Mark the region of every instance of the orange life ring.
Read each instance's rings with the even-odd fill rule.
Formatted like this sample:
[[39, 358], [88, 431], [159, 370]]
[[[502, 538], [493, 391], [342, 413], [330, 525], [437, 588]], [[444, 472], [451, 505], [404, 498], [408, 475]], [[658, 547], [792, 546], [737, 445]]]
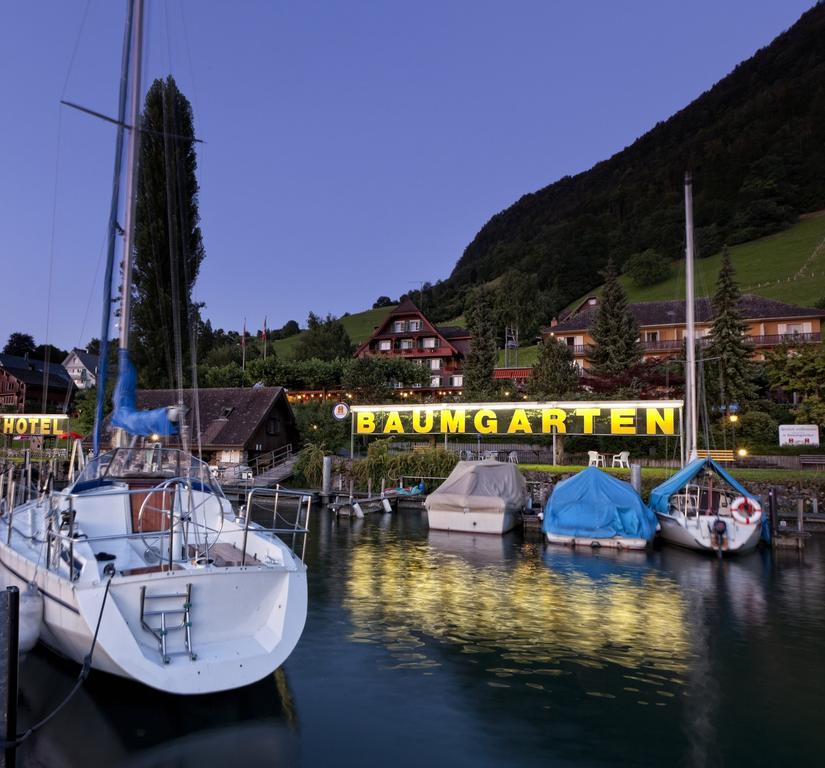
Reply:
[[749, 497], [739, 496], [733, 502], [730, 508], [732, 515], [737, 522], [744, 524], [755, 524], [760, 521], [762, 513], [762, 508], [757, 500]]

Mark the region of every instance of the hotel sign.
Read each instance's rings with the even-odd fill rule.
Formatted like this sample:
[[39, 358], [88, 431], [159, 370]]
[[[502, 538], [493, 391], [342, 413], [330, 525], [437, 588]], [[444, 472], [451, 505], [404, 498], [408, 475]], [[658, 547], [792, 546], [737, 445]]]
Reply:
[[627, 402], [611, 401], [601, 402], [591, 401], [414, 405], [352, 406], [354, 434], [375, 436], [449, 434], [474, 435], [549, 435], [553, 434], [637, 436], [676, 436], [680, 434], [682, 401], [649, 401]]
[[51, 414], [0, 414], [0, 434], [7, 436], [29, 437], [34, 436], [56, 436], [65, 432], [68, 424], [68, 416]]

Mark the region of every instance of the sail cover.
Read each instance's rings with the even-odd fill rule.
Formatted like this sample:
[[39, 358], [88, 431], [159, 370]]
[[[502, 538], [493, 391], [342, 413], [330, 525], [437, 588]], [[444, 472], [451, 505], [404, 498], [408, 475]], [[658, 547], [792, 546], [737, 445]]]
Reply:
[[677, 473], [651, 491], [650, 500], [650, 506], [656, 512], [668, 514], [669, 498], [685, 486], [707, 466], [713, 470], [740, 495], [750, 498], [755, 499], [754, 495], [750, 493], [718, 464], [710, 458], [697, 458], [686, 465]]
[[628, 483], [621, 481], [594, 467], [590, 467], [557, 484], [546, 506], [543, 524], [543, 532], [559, 535], [594, 538], [609, 538], [617, 536], [652, 540], [656, 529], [656, 517], [644, 503], [639, 495]]
[[112, 426], [122, 429], [133, 435], [149, 436], [154, 434], [165, 436], [176, 434], [178, 430], [177, 425], [169, 416], [175, 410], [166, 407], [145, 411], [138, 410], [136, 406], [136, 391], [137, 375], [127, 349], [120, 349], [118, 353], [119, 357], [119, 375], [113, 396], [114, 409], [111, 420]]
[[526, 483], [523, 476], [516, 465], [494, 460], [460, 461], [444, 482], [425, 501], [425, 508], [430, 509], [463, 511], [468, 508], [474, 511], [484, 511], [497, 512], [522, 510], [526, 505], [528, 498]]

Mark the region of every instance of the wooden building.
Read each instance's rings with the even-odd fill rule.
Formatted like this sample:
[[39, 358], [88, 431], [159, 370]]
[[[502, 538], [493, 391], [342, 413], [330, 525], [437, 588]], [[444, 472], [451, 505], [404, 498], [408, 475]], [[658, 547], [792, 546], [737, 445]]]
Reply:
[[[464, 328], [453, 326], [437, 326], [430, 322], [410, 299], [405, 299], [384, 320], [373, 333], [355, 352], [355, 357], [374, 356], [389, 356], [406, 358], [427, 368], [430, 374], [430, 385], [410, 387], [423, 394], [460, 394], [463, 387], [463, 365], [465, 357], [469, 351], [470, 333]], [[400, 382], [397, 387], [402, 388]]]
[[60, 364], [51, 363], [47, 365], [44, 361], [4, 354], [0, 354], [0, 409], [7, 412], [30, 413], [41, 413], [44, 407], [44, 388], [46, 393], [45, 400], [45, 413], [64, 413], [68, 410], [75, 388], [67, 372]]
[[[764, 359], [765, 351], [783, 344], [795, 346], [821, 342], [821, 323], [825, 310], [797, 306], [746, 293], [740, 299], [738, 306], [740, 316], [747, 324], [746, 338], [753, 348], [755, 359]], [[640, 330], [640, 340], [645, 358], [673, 356], [680, 353], [686, 335], [685, 300], [676, 300], [628, 304]], [[588, 358], [593, 346], [593, 340], [589, 330], [595, 321], [599, 303], [598, 297], [592, 296], [586, 299], [565, 318], [542, 329], [542, 339], [555, 338], [564, 341], [572, 350], [576, 364], [583, 369], [589, 368]], [[707, 345], [713, 321], [713, 310], [710, 298], [700, 298], [695, 301], [695, 316], [696, 336], [701, 345]]]
[[[284, 389], [279, 387], [201, 389], [197, 392], [201, 427], [201, 441], [205, 460], [212, 465], [233, 465], [246, 463], [258, 456], [290, 445], [297, 451], [299, 438], [293, 413]], [[137, 390], [137, 406], [140, 410], [176, 405], [178, 390]], [[188, 411], [188, 422], [192, 425], [194, 417], [192, 391], [184, 390], [184, 403]], [[171, 445], [177, 444], [177, 437], [164, 442]]]

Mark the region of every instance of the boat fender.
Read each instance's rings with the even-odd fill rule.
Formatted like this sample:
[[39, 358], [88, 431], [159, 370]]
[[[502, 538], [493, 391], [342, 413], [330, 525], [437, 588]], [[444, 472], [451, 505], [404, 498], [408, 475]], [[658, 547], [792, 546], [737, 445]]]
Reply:
[[36, 584], [30, 583], [27, 589], [20, 593], [19, 614], [19, 650], [21, 654], [29, 652], [37, 643], [41, 629], [43, 617], [43, 598]]
[[762, 511], [761, 506], [757, 500], [751, 498], [740, 496], [733, 501], [730, 507], [732, 515], [737, 522], [744, 524], [755, 524], [761, 519]]

